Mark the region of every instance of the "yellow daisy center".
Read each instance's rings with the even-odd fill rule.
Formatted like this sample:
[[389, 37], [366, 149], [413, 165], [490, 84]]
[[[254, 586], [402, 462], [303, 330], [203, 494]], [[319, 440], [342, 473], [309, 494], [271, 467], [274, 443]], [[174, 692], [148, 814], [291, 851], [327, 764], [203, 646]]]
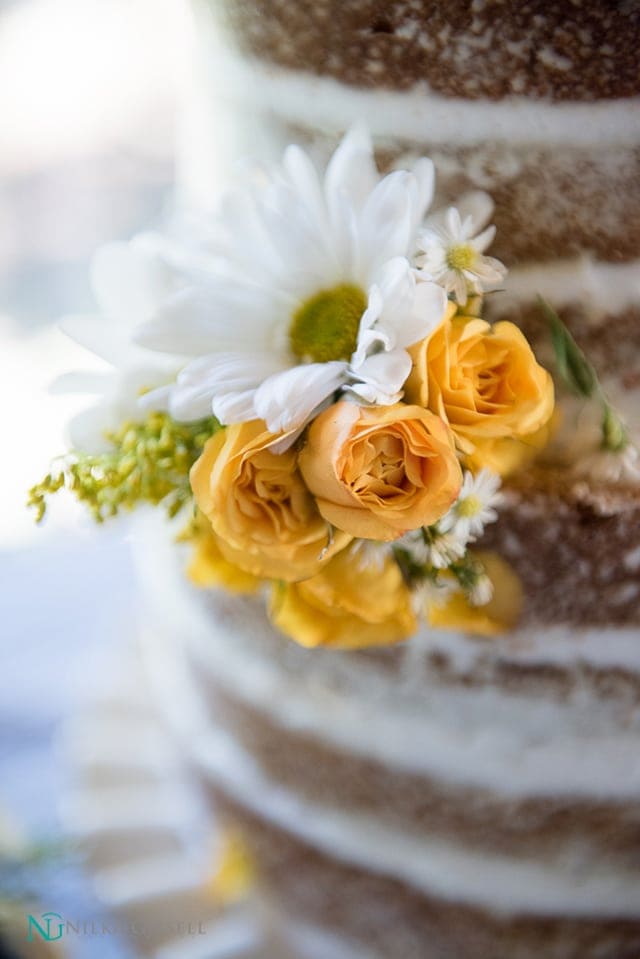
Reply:
[[479, 497], [472, 494], [460, 500], [456, 508], [459, 515], [466, 518], [471, 518], [479, 514], [482, 509], [482, 503]]
[[302, 304], [294, 314], [289, 331], [289, 337], [291, 348], [295, 356], [302, 360], [318, 362], [328, 362], [334, 360], [348, 360], [356, 347], [360, 321], [367, 304], [366, 296], [360, 288], [352, 284], [345, 283], [328, 290], [320, 291]]
[[472, 246], [465, 244], [452, 246], [448, 249], [446, 257], [447, 266], [451, 269], [458, 271], [464, 271], [472, 268], [475, 262], [477, 254], [476, 250]]

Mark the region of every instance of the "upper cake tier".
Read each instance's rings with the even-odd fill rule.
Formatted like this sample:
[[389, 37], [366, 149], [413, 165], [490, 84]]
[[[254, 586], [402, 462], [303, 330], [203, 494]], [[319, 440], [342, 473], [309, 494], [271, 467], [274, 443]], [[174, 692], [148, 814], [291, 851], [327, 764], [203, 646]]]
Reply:
[[287, 142], [304, 142], [324, 156], [355, 119], [365, 120], [376, 138], [380, 160], [390, 166], [414, 153], [431, 155], [437, 167], [438, 203], [448, 203], [470, 188], [487, 190], [494, 198], [497, 235], [494, 253], [511, 267], [533, 261], [565, 260], [571, 278], [579, 275], [572, 260], [585, 254], [608, 263], [633, 261], [640, 246], [640, 77], [636, 53], [640, 36], [640, 5], [566, 2], [556, 4], [415, 0], [396, 3], [270, 0], [258, 3], [199, 0], [200, 77], [186, 150], [187, 186], [199, 198], [216, 190], [214, 173], [226, 151], [229, 160], [246, 153], [274, 159]]
[[596, 0], [564, 0], [551, 4], [545, 0], [516, 4], [498, 0], [452, 0], [445, 4], [436, 0], [402, 0], [392, 3], [379, 0], [260, 0], [233, 0], [219, 5], [241, 51], [278, 65], [331, 77], [349, 85], [405, 90], [424, 80], [433, 92], [449, 97], [498, 100], [517, 95], [561, 101], [590, 101], [634, 96], [640, 92], [636, 42], [640, 7], [634, 2], [601, 3]]

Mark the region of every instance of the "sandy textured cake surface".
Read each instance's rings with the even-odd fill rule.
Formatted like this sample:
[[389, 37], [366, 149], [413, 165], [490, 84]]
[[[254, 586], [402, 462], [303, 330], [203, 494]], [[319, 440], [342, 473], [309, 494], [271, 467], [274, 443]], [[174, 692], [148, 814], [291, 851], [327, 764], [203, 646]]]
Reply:
[[[145, 578], [153, 601], [150, 650], [172, 650], [168, 668], [184, 675], [184, 695], [171, 708], [198, 712], [188, 744], [216, 808], [246, 832], [269, 896], [284, 925], [301, 923], [330, 932], [357, 955], [423, 957], [427, 940], [434, 958], [456, 955], [501, 958], [539, 955], [544, 942], [556, 957], [634, 957], [640, 941], [640, 871], [634, 851], [640, 836], [638, 742], [640, 654], [636, 630], [619, 628], [529, 628], [489, 640], [425, 631], [401, 646], [350, 653], [303, 649], [278, 635], [265, 620], [261, 599], [197, 592], [185, 582], [176, 551], [154, 533], [145, 548], [154, 556], [154, 576]], [[342, 883], [350, 895], [335, 894]]]

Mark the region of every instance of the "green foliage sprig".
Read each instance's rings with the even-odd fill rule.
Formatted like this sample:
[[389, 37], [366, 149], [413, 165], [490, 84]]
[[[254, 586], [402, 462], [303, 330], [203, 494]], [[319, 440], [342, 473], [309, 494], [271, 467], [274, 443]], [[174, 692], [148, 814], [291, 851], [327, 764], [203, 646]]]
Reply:
[[539, 304], [549, 324], [557, 369], [558, 373], [570, 390], [579, 396], [594, 400], [600, 404], [602, 414], [601, 425], [603, 449], [612, 452], [621, 452], [629, 445], [629, 437], [624, 423], [609, 401], [599, 381], [596, 371], [576, 342], [564, 323], [555, 311], [543, 298], [538, 297]]
[[29, 491], [28, 505], [36, 510], [36, 521], [40, 522], [45, 515], [49, 498], [62, 489], [67, 489], [86, 505], [99, 523], [118, 514], [121, 509], [131, 510], [140, 503], [163, 504], [171, 518], [192, 499], [189, 477], [190, 468], [199, 456], [206, 442], [221, 426], [213, 417], [190, 423], [179, 423], [163, 412], [153, 412], [142, 422], [126, 422], [116, 430], [106, 432], [106, 438], [113, 448], [103, 453], [91, 454], [76, 452], [60, 459], [55, 467]]

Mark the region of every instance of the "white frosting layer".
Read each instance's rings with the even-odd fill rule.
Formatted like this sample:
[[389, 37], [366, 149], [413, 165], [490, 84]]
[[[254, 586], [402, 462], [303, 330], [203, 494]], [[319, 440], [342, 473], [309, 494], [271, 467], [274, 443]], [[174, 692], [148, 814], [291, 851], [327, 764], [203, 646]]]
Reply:
[[355, 117], [365, 118], [375, 137], [418, 143], [470, 146], [490, 140], [518, 144], [588, 146], [634, 145], [640, 143], [640, 98], [599, 101], [589, 103], [557, 102], [516, 96], [497, 101], [486, 99], [471, 100], [437, 95], [423, 81], [410, 90], [395, 91], [378, 88], [357, 88], [330, 78], [284, 68], [256, 59], [241, 59], [218, 47], [205, 31], [204, 61], [211, 72], [216, 89], [224, 88], [234, 100], [246, 97], [248, 109], [258, 113], [265, 112], [294, 124], [337, 133], [349, 127]]
[[[598, 699], [580, 686], [577, 667], [577, 690], [567, 702], [552, 702], [539, 692], [532, 696], [503, 691], [489, 683], [473, 688], [447, 686], [430, 676], [425, 667], [424, 649], [454, 649], [458, 667], [473, 667], [473, 654], [487, 653], [487, 645], [448, 634], [420, 634], [404, 646], [405, 678], [384, 671], [365, 658], [318, 650], [310, 653], [277, 636], [268, 623], [262, 602], [232, 600], [233, 620], [216, 622], [215, 600], [206, 608], [203, 595], [188, 587], [174, 557], [163, 555], [162, 543], [154, 541], [145, 568], [153, 570], [149, 585], [155, 627], [164, 632], [170, 645], [183, 638], [201, 668], [240, 699], [269, 715], [275, 724], [329, 742], [340, 750], [375, 759], [390, 766], [465, 785], [483, 786], [505, 796], [551, 796], [562, 794], [619, 799], [640, 797], [640, 713], [636, 703]], [[568, 631], [554, 653], [555, 637], [548, 631], [531, 646], [520, 633], [515, 644], [507, 640], [494, 640], [496, 658], [523, 658], [534, 663], [557, 656], [560, 661], [580, 663], [584, 651], [599, 663], [640, 666], [640, 641], [629, 631], [592, 631], [581, 636]]]
[[369, 951], [365, 952], [360, 944], [351, 944], [334, 933], [321, 928], [297, 921], [282, 919], [278, 927], [283, 929], [287, 944], [291, 948], [296, 959], [375, 959]]
[[341, 860], [357, 864], [369, 870], [399, 878], [431, 895], [481, 906], [495, 912], [590, 916], [640, 916], [640, 874], [614, 870], [585, 868], [578, 851], [574, 860], [562, 855], [553, 863], [489, 855], [395, 829], [362, 812], [355, 814], [315, 804], [266, 779], [250, 756], [219, 731], [211, 731], [193, 741], [194, 750], [205, 771], [234, 799], [285, 830]]
[[603, 316], [622, 313], [627, 307], [640, 305], [640, 260], [623, 263], [610, 263], [598, 262], [587, 256], [573, 259], [534, 264], [530, 266], [511, 269], [506, 278], [504, 292], [491, 298], [491, 307], [495, 314], [506, 314], [516, 305], [533, 302], [540, 296], [546, 299], [557, 309], [570, 305], [580, 305], [596, 324], [601, 321]]
[[513, 859], [470, 850], [450, 842], [431, 839], [389, 826], [370, 815], [333, 809], [307, 800], [265, 777], [254, 760], [225, 733], [207, 724], [205, 705], [190, 683], [184, 661], [175, 658], [176, 647], [163, 649], [155, 632], [145, 631], [143, 647], [156, 690], [176, 729], [203, 771], [232, 798], [261, 817], [341, 861], [356, 864], [369, 871], [401, 879], [431, 896], [470, 903], [504, 915], [519, 913], [608, 917], [640, 916], [640, 875], [586, 863], [582, 848], [559, 845], [556, 858], [544, 860]]

